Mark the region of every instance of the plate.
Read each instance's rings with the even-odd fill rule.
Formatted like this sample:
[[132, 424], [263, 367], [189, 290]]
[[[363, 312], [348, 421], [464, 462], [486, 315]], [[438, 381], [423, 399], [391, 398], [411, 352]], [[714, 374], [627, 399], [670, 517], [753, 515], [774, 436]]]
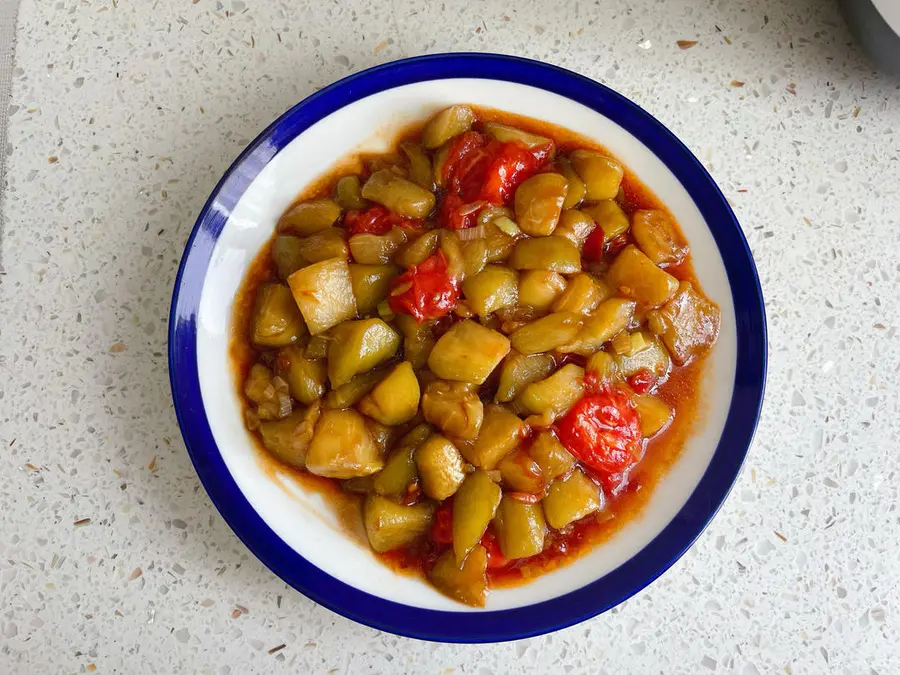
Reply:
[[[193, 228], [176, 280], [169, 325], [169, 368], [176, 414], [192, 461], [213, 503], [248, 548], [277, 575], [316, 602], [360, 623], [409, 637], [452, 642], [487, 642], [517, 639], [557, 630], [599, 614], [626, 599], [657, 578], [684, 553], [716, 513], [738, 475], [755, 430], [764, 391], [767, 354], [763, 298], [753, 259], [735, 216], [709, 174], [681, 142], [649, 114], [611, 89], [571, 72], [539, 62], [501, 55], [445, 54], [396, 61], [352, 75], [312, 95], [280, 117], [247, 147], [215, 188]], [[696, 273], [705, 291], [722, 308], [721, 338], [705, 364], [703, 413], [678, 460], [656, 487], [643, 512], [608, 541], [567, 566], [516, 588], [493, 590], [485, 609], [464, 608], [416, 578], [396, 574], [377, 561], [373, 554], [344, 533], [321, 498], [298, 487], [287, 475], [273, 476], [261, 462], [246, 431], [228, 357], [232, 301], [249, 264], [274, 231], [277, 218], [302, 189], [347, 153], [384, 150], [399, 129], [448, 105], [462, 102], [500, 109], [549, 121], [599, 141], [621, 160], [671, 209], [691, 245]]]

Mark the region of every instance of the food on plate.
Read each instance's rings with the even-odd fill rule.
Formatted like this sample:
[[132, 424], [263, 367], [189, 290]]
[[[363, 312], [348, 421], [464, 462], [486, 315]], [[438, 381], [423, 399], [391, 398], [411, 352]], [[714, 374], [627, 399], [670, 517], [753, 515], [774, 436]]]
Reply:
[[484, 606], [492, 587], [522, 582], [556, 568], [603, 541], [636, 514], [658, 479], [677, 457], [693, 421], [700, 394], [703, 362], [719, 335], [719, 309], [705, 295], [692, 269], [689, 244], [672, 215], [616, 158], [596, 144], [550, 125], [461, 104], [446, 108], [400, 138], [392, 153], [358, 158], [357, 169], [331, 176], [283, 212], [272, 240], [252, 266], [237, 299], [232, 352], [247, 426], [267, 456], [314, 487], [341, 491], [359, 502], [358, 518], [370, 547], [388, 566], [421, 575], [443, 594], [469, 605]]

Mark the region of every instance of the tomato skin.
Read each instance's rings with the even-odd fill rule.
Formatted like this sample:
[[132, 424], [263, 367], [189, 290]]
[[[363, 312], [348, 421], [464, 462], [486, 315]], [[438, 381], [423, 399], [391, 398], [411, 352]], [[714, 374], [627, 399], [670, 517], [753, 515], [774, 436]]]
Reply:
[[601, 260], [604, 252], [605, 238], [605, 234], [602, 228], [598, 224], [591, 232], [585, 241], [582, 251], [582, 257], [586, 260], [593, 262], [597, 262]]
[[608, 242], [606, 249], [606, 253], [612, 258], [616, 257], [628, 244], [628, 238], [627, 234], [622, 234], [616, 237], [615, 237]]
[[585, 465], [605, 474], [621, 473], [634, 464], [640, 456], [642, 441], [638, 414], [635, 406], [628, 393], [621, 389], [605, 388], [596, 393], [583, 396], [557, 425], [557, 435], [565, 447]]
[[442, 170], [444, 183], [450, 192], [456, 193], [460, 191], [460, 182], [465, 175], [471, 171], [472, 166], [485, 156], [484, 152], [475, 152], [487, 144], [487, 138], [482, 134], [472, 131], [468, 131], [453, 138], [449, 143], [448, 155]]
[[447, 260], [443, 251], [439, 250], [420, 264], [410, 266], [405, 273], [393, 281], [391, 285], [392, 290], [388, 300], [389, 307], [396, 314], [402, 313], [411, 315], [420, 323], [426, 320], [437, 319], [450, 313], [457, 305], [460, 293], [458, 281], [447, 274]]
[[537, 172], [549, 157], [551, 145], [532, 150], [517, 142], [501, 143], [494, 141], [487, 147], [493, 158], [485, 170], [479, 195], [480, 198], [495, 205], [505, 205], [509, 203], [519, 185]]
[[452, 502], [449, 500], [445, 500], [436, 511], [434, 521], [429, 533], [430, 538], [437, 544], [444, 545], [448, 545], [452, 544]]
[[503, 556], [498, 542], [495, 535], [489, 527], [480, 540], [480, 544], [485, 548], [487, 556], [487, 567], [490, 569], [496, 569], [504, 567], [508, 565], [510, 561]]
[[344, 227], [350, 235], [365, 233], [380, 235], [386, 234], [395, 226], [414, 228], [421, 226], [422, 220], [404, 217], [397, 214], [380, 205], [374, 205], [364, 210], [352, 210], [347, 212], [344, 221]]
[[480, 209], [484, 206], [483, 202], [466, 203], [460, 196], [449, 192], [444, 198], [440, 207], [437, 220], [439, 226], [451, 230], [460, 230], [474, 227], [477, 223], [477, 216]]
[[657, 385], [659, 378], [657, 375], [648, 369], [644, 368], [636, 372], [626, 380], [628, 383], [637, 394], [644, 394], [651, 390]]
[[520, 143], [491, 140], [479, 132], [470, 131], [459, 135], [450, 141], [447, 159], [443, 168], [443, 178], [449, 193], [459, 195], [464, 203], [483, 201], [496, 205], [504, 205], [510, 202], [519, 184], [537, 172], [549, 158], [552, 144], [531, 150]]
[[581, 257], [592, 262], [599, 262], [603, 257], [603, 248], [606, 243], [606, 234], [599, 225], [592, 230], [581, 249]]
[[470, 201], [481, 200], [482, 187], [493, 160], [493, 155], [496, 150], [496, 144], [492, 143], [471, 153], [467, 158], [467, 162], [460, 167], [459, 178], [454, 186], [457, 193], [461, 195], [465, 200]]

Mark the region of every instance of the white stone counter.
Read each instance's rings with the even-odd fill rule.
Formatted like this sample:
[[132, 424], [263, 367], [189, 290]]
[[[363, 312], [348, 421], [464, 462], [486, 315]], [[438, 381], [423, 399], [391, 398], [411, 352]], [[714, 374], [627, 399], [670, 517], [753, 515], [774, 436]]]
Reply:
[[[900, 672], [900, 511], [896, 510], [900, 475], [900, 84], [876, 73], [857, 51], [831, 2], [819, 0], [647, 0], [543, 3], [257, 0], [22, 0], [9, 122], [0, 290], [0, 673], [414, 673], [496, 675], [507, 672], [582, 673], [888, 674]], [[280, 113], [320, 87], [352, 72], [400, 57], [453, 50], [498, 51], [546, 60], [597, 79], [633, 99], [673, 130], [704, 162], [736, 209], [756, 258], [766, 296], [771, 348], [766, 404], [744, 472], [718, 517], [690, 552], [657, 582], [612, 612], [557, 634], [508, 644], [477, 646], [434, 645], [382, 634], [339, 617], [285, 586], [246, 550], [210, 504], [193, 470], [174, 419], [167, 374], [166, 323], [175, 270], [195, 218], [217, 179], [245, 145]]]

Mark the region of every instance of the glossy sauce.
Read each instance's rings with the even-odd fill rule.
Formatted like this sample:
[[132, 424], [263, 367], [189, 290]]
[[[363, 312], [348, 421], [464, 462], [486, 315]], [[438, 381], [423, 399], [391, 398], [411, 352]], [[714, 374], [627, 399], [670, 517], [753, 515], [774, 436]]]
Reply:
[[[654, 392], [675, 409], [674, 419], [665, 430], [647, 442], [644, 457], [631, 471], [628, 484], [615, 496], [606, 495], [606, 508], [582, 519], [559, 531], [548, 528], [544, 551], [531, 558], [516, 560], [501, 568], [488, 568], [489, 587], [514, 585], [567, 564], [609, 538], [639, 514], [659, 481], [677, 459], [697, 419], [700, 388], [705, 359], [700, 358], [683, 367], [672, 367], [668, 380]], [[266, 351], [254, 348], [249, 338], [249, 328], [257, 289], [264, 283], [278, 279], [270, 254], [271, 240], [258, 254], [241, 285], [235, 302], [230, 351], [238, 395], [245, 401], [243, 383], [253, 363], [266, 360]], [[362, 497], [344, 492], [337, 482], [283, 464], [264, 450], [258, 433], [249, 432], [263, 466], [274, 477], [275, 473], [290, 474], [303, 488], [319, 492], [334, 505], [335, 512], [348, 531], [358, 533], [361, 520]], [[577, 148], [597, 149], [613, 156], [602, 146], [565, 129], [535, 120], [489, 109], [475, 108], [480, 122], [499, 122], [553, 138], [561, 155]], [[412, 546], [375, 555], [396, 571], [424, 576], [444, 549], [425, 537]], [[627, 216], [640, 209], [665, 209], [664, 204], [626, 168], [622, 188], [625, 197], [619, 202]], [[339, 161], [332, 170], [298, 196], [297, 201], [329, 195], [334, 181], [350, 172], [356, 172], [371, 159], [360, 156]], [[691, 280], [699, 290], [689, 255], [681, 265], [665, 267], [666, 271], [681, 280]], [[422, 124], [400, 133], [397, 141], [418, 139]]]

